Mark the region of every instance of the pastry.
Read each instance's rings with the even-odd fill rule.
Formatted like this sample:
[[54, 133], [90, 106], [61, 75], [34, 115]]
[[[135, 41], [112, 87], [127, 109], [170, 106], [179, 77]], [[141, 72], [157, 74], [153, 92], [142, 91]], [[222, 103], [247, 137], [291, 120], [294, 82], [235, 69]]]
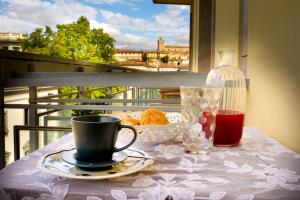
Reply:
[[169, 122], [166, 117], [166, 113], [154, 108], [152, 108], [144, 111], [141, 116], [140, 125], [162, 125], [169, 124]]

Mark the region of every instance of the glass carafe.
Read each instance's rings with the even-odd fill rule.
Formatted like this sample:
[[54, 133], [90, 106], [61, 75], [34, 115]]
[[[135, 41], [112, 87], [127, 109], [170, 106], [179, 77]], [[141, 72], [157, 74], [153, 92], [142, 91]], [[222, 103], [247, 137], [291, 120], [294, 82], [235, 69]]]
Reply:
[[220, 56], [221, 60], [220, 64], [212, 69], [209, 73], [206, 80], [206, 84], [210, 85], [219, 86], [221, 87], [221, 96], [219, 108], [218, 113], [216, 116], [216, 126], [214, 138], [214, 146], [235, 146], [239, 144], [242, 137], [244, 123], [245, 111], [246, 88], [245, 79], [243, 72], [233, 65], [233, 61], [234, 51], [230, 50], [226, 50], [224, 51], [219, 51]]

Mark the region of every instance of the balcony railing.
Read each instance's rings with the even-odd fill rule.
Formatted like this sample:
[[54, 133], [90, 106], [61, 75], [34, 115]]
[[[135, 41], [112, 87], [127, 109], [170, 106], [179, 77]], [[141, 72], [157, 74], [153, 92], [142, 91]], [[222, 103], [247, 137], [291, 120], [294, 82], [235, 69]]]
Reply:
[[[168, 112], [179, 111], [180, 99], [153, 99], [150, 94], [147, 98], [140, 98], [139, 91], [146, 89], [173, 89], [182, 86], [204, 86], [206, 74], [202, 73], [178, 72], [150, 72], [127, 68], [116, 65], [106, 65], [81, 61], [76, 61], [54, 57], [30, 54], [29, 53], [0, 50], [0, 61], [1, 77], [0, 81], [1, 85], [0, 92], [1, 111], [0, 118], [1, 131], [0, 138], [0, 169], [4, 167], [5, 161], [4, 109], [24, 109], [28, 113], [26, 125], [33, 127], [40, 127], [38, 118], [42, 116], [48, 117], [50, 113], [60, 110], [94, 110], [117, 111], [136, 111], [143, 110], [150, 107], [155, 107]], [[122, 99], [87, 99], [83, 98], [77, 99], [58, 99], [59, 95], [41, 96], [37, 95], [38, 88], [47, 86], [100, 86], [104, 87], [121, 86], [125, 86], [127, 90], [132, 90], [132, 96], [128, 96], [127, 92], [124, 92]], [[20, 104], [4, 103], [4, 89], [20, 88], [28, 87], [29, 95], [28, 104]], [[30, 130], [30, 152], [38, 148], [39, 136], [34, 132], [37, 130]], [[66, 105], [65, 102], [81, 103], [85, 105]], [[96, 103], [107, 103], [104, 105], [90, 105]], [[48, 109], [48, 111], [42, 112], [38, 112], [42, 109]], [[18, 126], [24, 124], [14, 124]]]

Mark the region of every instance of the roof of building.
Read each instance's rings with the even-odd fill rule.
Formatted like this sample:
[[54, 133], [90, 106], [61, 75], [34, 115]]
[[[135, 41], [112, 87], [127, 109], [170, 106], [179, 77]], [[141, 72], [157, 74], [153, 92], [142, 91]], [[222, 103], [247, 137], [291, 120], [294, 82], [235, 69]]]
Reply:
[[142, 50], [138, 50], [124, 49], [116, 49], [116, 53], [143, 53], [143, 51]]
[[170, 45], [166, 45], [163, 47], [168, 48], [189, 48], [189, 46], [184, 46]]
[[170, 51], [166, 51], [154, 50], [147, 50], [149, 51], [145, 51], [145, 53], [167, 53]]

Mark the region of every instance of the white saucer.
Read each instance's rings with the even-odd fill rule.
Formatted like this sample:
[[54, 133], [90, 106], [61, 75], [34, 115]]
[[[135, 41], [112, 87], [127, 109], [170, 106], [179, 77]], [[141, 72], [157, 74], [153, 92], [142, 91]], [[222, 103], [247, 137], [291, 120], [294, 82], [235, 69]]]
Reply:
[[[49, 154], [42, 157], [38, 162], [38, 167], [43, 170], [54, 175], [55, 175], [72, 179], [89, 180], [96, 180], [109, 179], [126, 175], [139, 171], [152, 164], [153, 164], [153, 160], [149, 159], [149, 155], [143, 151], [136, 149], [127, 149], [123, 151], [125, 151], [128, 156], [127, 159], [122, 162], [115, 164], [110, 168], [97, 171], [86, 171], [64, 161], [62, 157], [63, 153], [68, 150], [61, 151]], [[137, 156], [135, 157], [129, 157], [131, 156]]]

